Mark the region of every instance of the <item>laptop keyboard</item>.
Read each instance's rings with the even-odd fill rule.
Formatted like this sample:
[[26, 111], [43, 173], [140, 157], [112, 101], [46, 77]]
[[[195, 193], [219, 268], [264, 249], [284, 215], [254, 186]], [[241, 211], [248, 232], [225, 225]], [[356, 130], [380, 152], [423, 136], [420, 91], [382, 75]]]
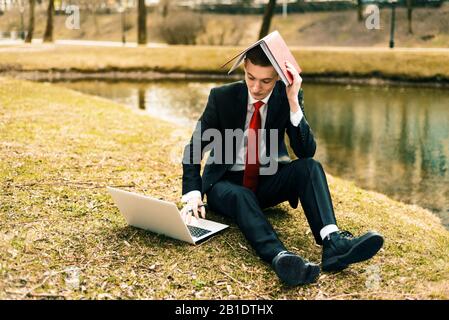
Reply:
[[189, 225], [187, 225], [188, 228], [190, 232], [193, 237], [197, 237], [197, 238], [207, 234], [211, 232], [210, 230], [205, 229]]

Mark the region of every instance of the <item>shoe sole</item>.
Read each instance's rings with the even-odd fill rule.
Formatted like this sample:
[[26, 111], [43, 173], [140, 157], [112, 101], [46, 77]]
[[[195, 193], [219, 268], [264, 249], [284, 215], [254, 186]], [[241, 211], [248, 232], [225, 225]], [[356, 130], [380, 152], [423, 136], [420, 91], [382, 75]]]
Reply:
[[309, 263], [305, 263], [302, 259], [297, 256], [293, 255], [286, 255], [279, 260], [278, 264], [278, 268], [276, 271], [276, 273], [281, 280], [286, 284], [290, 286], [304, 285], [316, 282], [320, 272], [319, 266], [314, 264]]
[[340, 271], [346, 268], [351, 264], [365, 261], [371, 258], [380, 250], [383, 245], [384, 240], [382, 236], [378, 233], [374, 233], [369, 237], [362, 242], [350, 249], [346, 254], [338, 256], [328, 259], [327, 263], [322, 265], [322, 269], [325, 271]]

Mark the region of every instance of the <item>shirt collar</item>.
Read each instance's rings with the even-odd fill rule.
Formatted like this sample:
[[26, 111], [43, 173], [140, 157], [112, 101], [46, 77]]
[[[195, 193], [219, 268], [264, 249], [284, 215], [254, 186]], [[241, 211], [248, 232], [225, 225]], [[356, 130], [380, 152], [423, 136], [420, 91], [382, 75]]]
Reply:
[[260, 101], [264, 102], [264, 105], [267, 105], [267, 103], [272, 93], [274, 88], [270, 91], [270, 92], [265, 98], [261, 100], [257, 100], [253, 98], [248, 88], [248, 104], [252, 106], [255, 102]]

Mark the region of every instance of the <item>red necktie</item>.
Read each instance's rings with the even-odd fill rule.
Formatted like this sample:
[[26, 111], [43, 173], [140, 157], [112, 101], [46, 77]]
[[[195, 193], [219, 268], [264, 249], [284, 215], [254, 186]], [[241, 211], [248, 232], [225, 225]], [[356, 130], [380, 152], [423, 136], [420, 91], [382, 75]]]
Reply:
[[255, 192], [257, 188], [258, 179], [260, 163], [259, 162], [259, 151], [258, 130], [261, 129], [261, 118], [259, 110], [265, 103], [261, 101], [258, 101], [252, 105], [254, 105], [254, 112], [250, 121], [247, 139], [247, 148], [243, 181], [243, 186], [248, 188]]

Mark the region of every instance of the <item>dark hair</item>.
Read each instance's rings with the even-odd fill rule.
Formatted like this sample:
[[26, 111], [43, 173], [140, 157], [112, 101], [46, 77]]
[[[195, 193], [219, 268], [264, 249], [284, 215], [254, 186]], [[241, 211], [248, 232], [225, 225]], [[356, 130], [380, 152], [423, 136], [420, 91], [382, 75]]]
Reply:
[[246, 53], [246, 58], [244, 59], [248, 59], [255, 65], [267, 67], [265, 66], [272, 66], [271, 62], [270, 62], [260, 45], [257, 45], [257, 46], [251, 49]]

